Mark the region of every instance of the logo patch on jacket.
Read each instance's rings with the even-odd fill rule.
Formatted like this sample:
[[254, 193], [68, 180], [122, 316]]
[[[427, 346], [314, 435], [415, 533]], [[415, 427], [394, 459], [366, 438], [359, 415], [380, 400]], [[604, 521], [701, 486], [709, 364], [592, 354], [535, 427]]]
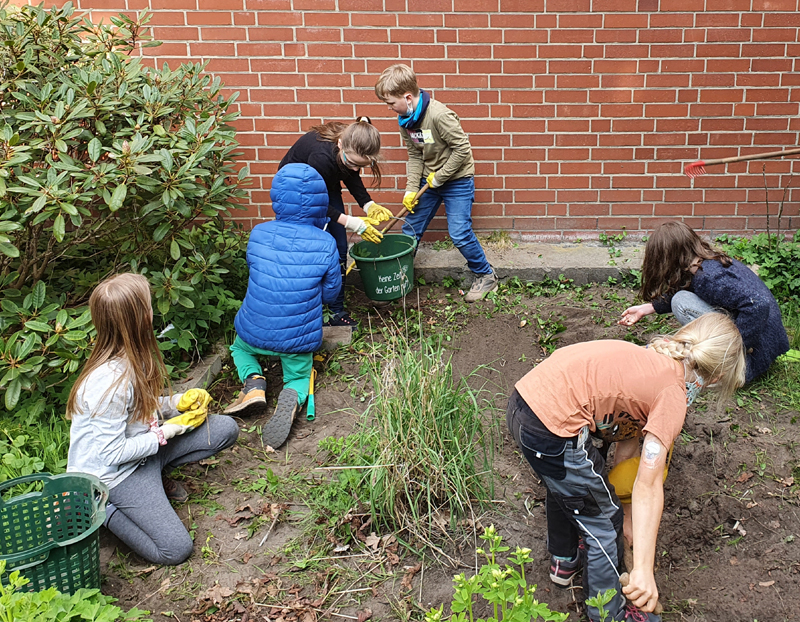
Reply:
[[418, 129], [416, 130], [409, 130], [408, 133], [412, 141], [416, 144], [433, 144], [435, 143], [434, 139], [432, 135], [432, 131], [428, 129]]

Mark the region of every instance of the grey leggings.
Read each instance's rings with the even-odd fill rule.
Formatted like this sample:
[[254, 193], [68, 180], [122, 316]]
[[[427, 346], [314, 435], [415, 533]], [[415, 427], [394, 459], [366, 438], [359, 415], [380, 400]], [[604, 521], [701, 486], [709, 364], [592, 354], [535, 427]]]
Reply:
[[714, 311], [714, 308], [692, 292], [682, 290], [675, 293], [671, 301], [671, 309], [676, 319], [683, 325], [684, 325], [705, 314]]
[[119, 484], [110, 490], [109, 501], [116, 509], [107, 520], [107, 527], [137, 554], [150, 562], [167, 565], [177, 565], [186, 560], [192, 553], [193, 543], [192, 539], [166, 497], [162, 482], [162, 471], [209, 457], [230, 446], [236, 441], [239, 431], [237, 423], [230, 417], [219, 415], [210, 415], [205, 423], [194, 431], [170, 439], [156, 454], [149, 457]]

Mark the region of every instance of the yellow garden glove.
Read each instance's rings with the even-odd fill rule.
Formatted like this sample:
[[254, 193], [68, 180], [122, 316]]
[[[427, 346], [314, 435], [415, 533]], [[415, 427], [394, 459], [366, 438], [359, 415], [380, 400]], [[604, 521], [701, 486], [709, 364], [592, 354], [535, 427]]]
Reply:
[[426, 181], [430, 188], [436, 188], [442, 185], [438, 183], [435, 179], [435, 172], [430, 172], [426, 179]]
[[371, 225], [367, 225], [366, 229], [360, 234], [362, 239], [372, 243], [379, 244], [383, 238], [383, 234], [377, 229]]
[[374, 220], [376, 225], [389, 220], [393, 217], [393, 213], [386, 208], [372, 201], [366, 208], [367, 217], [371, 220]]
[[417, 193], [413, 192], [405, 192], [402, 203], [409, 213], [414, 213], [413, 208], [418, 204], [418, 200], [416, 198]]
[[211, 395], [205, 389], [191, 389], [181, 396], [176, 409], [184, 414], [169, 419], [167, 422], [178, 425], [187, 426], [191, 429], [198, 427], [206, 420], [208, 412], [208, 407], [212, 399]]

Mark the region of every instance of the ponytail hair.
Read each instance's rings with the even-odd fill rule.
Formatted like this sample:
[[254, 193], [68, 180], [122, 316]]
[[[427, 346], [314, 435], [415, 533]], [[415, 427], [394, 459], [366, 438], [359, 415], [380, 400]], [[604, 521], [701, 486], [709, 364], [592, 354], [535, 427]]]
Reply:
[[312, 127], [311, 131], [317, 132], [318, 140], [333, 143], [338, 151], [338, 142], [341, 141], [342, 149], [370, 161], [370, 166], [372, 173], [372, 187], [380, 188], [382, 175], [378, 159], [380, 155], [381, 143], [380, 132], [372, 125], [371, 118], [364, 116], [358, 116], [355, 122], [349, 124], [336, 121], [329, 122], [322, 125]]
[[670, 221], [662, 224], [655, 230], [646, 243], [642, 269], [641, 298], [648, 303], [663, 296], [687, 288], [690, 284], [693, 276], [690, 269], [697, 258], [701, 260], [718, 260], [725, 267], [731, 266], [732, 260], [728, 255], [712, 246], [700, 237], [685, 223], [678, 221]]
[[724, 313], [712, 312], [703, 315], [685, 325], [672, 335], [654, 337], [649, 343], [648, 347], [677, 361], [684, 362], [687, 368], [693, 370], [708, 384], [714, 383], [720, 404], [744, 384], [746, 363], [741, 335], [733, 321]]

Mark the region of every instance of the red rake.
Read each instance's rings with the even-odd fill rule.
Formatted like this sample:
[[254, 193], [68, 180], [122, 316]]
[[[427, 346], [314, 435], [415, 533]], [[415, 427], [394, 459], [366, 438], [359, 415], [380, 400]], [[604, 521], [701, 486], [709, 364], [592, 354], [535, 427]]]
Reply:
[[690, 178], [695, 178], [706, 174], [705, 166], [724, 164], [736, 162], [774, 158], [792, 155], [800, 154], [800, 148], [793, 149], [768, 153], [708, 160], [699, 160], [687, 165], [684, 169], [684, 173]]

